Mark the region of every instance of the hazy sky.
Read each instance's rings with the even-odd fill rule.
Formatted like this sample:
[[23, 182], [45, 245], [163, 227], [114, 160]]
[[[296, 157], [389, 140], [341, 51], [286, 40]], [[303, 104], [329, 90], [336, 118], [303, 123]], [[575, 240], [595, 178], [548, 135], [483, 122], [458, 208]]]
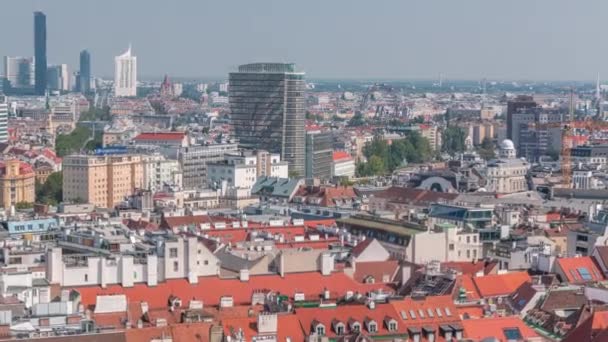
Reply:
[[608, 80], [608, 60], [607, 27], [608, 1], [604, 0], [297, 0], [0, 0], [0, 55], [33, 55], [33, 10], [43, 10], [47, 15], [48, 63], [68, 63], [71, 70], [78, 69], [78, 52], [85, 47], [92, 52], [93, 75], [113, 76], [113, 56], [123, 52], [131, 41], [138, 63], [139, 74], [149, 76], [171, 75], [185, 77], [222, 77], [241, 64], [259, 61], [294, 61], [312, 78], [436, 78], [441, 71], [445, 78], [475, 79], [488, 78], [562, 80], [594, 80], [599, 70]]

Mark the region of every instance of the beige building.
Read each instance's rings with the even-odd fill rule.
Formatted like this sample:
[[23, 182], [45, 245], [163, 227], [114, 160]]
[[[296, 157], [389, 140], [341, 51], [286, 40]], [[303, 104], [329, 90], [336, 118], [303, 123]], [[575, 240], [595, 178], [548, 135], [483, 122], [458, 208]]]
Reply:
[[9, 160], [0, 165], [0, 204], [6, 209], [10, 208], [11, 206], [21, 202], [30, 203], [34, 203], [35, 199], [35, 173], [29, 164], [16, 160]]
[[123, 200], [125, 196], [132, 194], [135, 189], [143, 187], [144, 176], [142, 158], [138, 155], [114, 155], [106, 156], [84, 155], [73, 155], [63, 158], [63, 201], [84, 201], [99, 207], [112, 208]]
[[516, 150], [511, 140], [504, 140], [500, 146], [500, 155], [498, 159], [490, 161], [487, 166], [487, 181], [486, 190], [490, 192], [503, 193], [514, 193], [528, 190], [528, 184], [526, 178], [527, 173], [530, 166], [526, 161], [516, 158]]
[[486, 138], [492, 140], [496, 137], [494, 126], [494, 124], [489, 122], [485, 122], [481, 123], [477, 123], [469, 126], [469, 136], [473, 139], [472, 143], [475, 145], [481, 145]]

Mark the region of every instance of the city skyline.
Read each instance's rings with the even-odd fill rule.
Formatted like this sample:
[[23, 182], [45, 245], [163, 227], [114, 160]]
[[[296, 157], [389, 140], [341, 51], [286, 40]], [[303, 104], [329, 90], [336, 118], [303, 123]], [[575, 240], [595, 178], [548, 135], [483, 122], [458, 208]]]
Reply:
[[[583, 7], [563, 1], [510, 2], [502, 4], [490, 4], [480, 1], [453, 4], [435, 1], [410, 3], [390, 2], [369, 10], [362, 2], [332, 3], [311, 2], [285, 5], [270, 0], [262, 5], [244, 3], [237, 5], [191, 1], [184, 1], [178, 6], [160, 2], [149, 3], [136, 0], [124, 4], [114, 0], [89, 4], [68, 0], [48, 2], [6, 0], [4, 5], [11, 9], [11, 16], [0, 21], [0, 30], [13, 32], [12, 44], [0, 46], [0, 56], [33, 56], [31, 14], [38, 9], [47, 14], [48, 64], [68, 64], [73, 71], [77, 69], [79, 51], [88, 48], [97, 61], [93, 75], [112, 78], [113, 58], [129, 43], [133, 44], [134, 53], [140, 57], [140, 73], [143, 78], [159, 78], [166, 73], [175, 77], [206, 78], [224, 78], [240, 64], [250, 62], [295, 62], [313, 79], [436, 79], [441, 72], [445, 79], [592, 80], [598, 72], [608, 75], [608, 68], [602, 61], [602, 46], [594, 43], [601, 40], [601, 13], [608, 9], [608, 5], [598, 1], [588, 1]], [[108, 25], [107, 22], [127, 22], [131, 25]]]

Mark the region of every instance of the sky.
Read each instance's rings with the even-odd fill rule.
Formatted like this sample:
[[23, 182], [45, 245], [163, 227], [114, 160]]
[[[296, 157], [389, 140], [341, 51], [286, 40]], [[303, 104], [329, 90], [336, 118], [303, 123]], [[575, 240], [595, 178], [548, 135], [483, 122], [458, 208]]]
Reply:
[[41, 10], [47, 14], [48, 64], [67, 63], [72, 71], [77, 69], [79, 51], [86, 48], [91, 52], [93, 75], [109, 77], [113, 75], [113, 57], [125, 51], [130, 42], [137, 57], [139, 75], [159, 78], [165, 74], [175, 77], [210, 78], [225, 77], [239, 65], [254, 62], [294, 62], [313, 79], [436, 79], [441, 72], [444, 79], [569, 80], [595, 80], [598, 72], [608, 78], [608, 46], [606, 42], [608, 1], [601, 0], [327, 0], [22, 0], [0, 0], [0, 56], [33, 56], [33, 11]]

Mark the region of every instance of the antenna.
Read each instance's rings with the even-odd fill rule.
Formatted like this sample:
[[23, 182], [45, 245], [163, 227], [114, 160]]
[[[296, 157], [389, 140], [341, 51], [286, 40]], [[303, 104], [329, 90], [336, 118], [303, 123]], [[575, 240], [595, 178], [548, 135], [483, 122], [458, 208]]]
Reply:
[[574, 102], [573, 98], [574, 94], [574, 90], [573, 87], [570, 87], [570, 91], [569, 106], [569, 121], [573, 121], [574, 119]]

